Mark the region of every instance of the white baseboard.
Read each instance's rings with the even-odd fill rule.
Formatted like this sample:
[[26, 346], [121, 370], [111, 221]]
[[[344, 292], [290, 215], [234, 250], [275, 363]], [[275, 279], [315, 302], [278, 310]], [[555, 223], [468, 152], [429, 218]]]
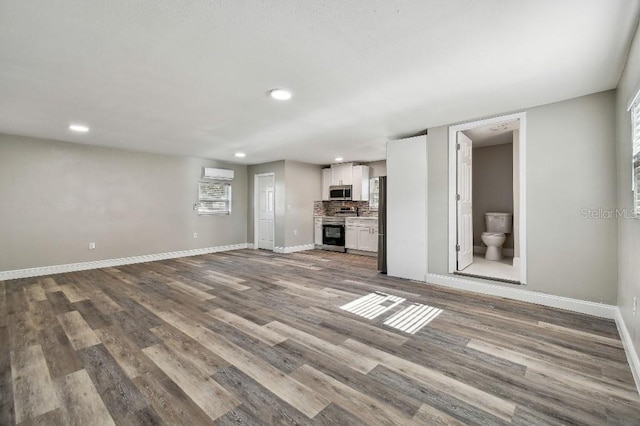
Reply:
[[616, 314], [615, 319], [619, 334], [622, 341], [625, 352], [637, 389], [640, 395], [640, 359], [633, 344], [631, 336], [629, 333], [619, 308], [616, 308]]
[[247, 243], [247, 247], [245, 248], [250, 249], [257, 249], [257, 247], [252, 243]]
[[[473, 249], [473, 253], [476, 254], [482, 254], [486, 253], [486, 251], [487, 247], [483, 246], [474, 246]], [[514, 249], [512, 248], [502, 248], [502, 253], [503, 255], [513, 257], [514, 255]]]
[[0, 271], [0, 280], [6, 280], [39, 276], [93, 269], [118, 266], [183, 257], [199, 255], [247, 248], [247, 243], [240, 244], [212, 247], [171, 252], [112, 259], [85, 262], [61, 265], [57, 265], [5, 271]]
[[617, 306], [604, 304], [548, 294], [519, 288], [497, 285], [460, 277], [428, 273], [425, 280], [429, 284], [434, 284], [457, 289], [469, 291], [482, 294], [495, 296], [532, 303], [550, 307], [558, 308], [609, 319], [616, 319]]
[[315, 248], [315, 246], [312, 242], [311, 244], [302, 245], [287, 247], [274, 247], [274, 251], [275, 253], [286, 254], [303, 251], [316, 249]]

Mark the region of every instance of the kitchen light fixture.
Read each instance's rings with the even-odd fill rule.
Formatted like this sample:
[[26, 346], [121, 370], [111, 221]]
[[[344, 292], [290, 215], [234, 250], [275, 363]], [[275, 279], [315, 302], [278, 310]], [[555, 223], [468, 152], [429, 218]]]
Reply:
[[234, 153], [235, 157], [242, 158], [246, 157], [246, 154], [241, 152]]
[[334, 160], [334, 161], [339, 162], [343, 161], [343, 157], [336, 157]]
[[79, 124], [72, 124], [67, 127], [74, 132], [85, 133], [89, 131], [89, 127]]
[[292, 94], [289, 90], [283, 89], [272, 89], [269, 93], [271, 97], [277, 100], [287, 100], [291, 99], [292, 95]]

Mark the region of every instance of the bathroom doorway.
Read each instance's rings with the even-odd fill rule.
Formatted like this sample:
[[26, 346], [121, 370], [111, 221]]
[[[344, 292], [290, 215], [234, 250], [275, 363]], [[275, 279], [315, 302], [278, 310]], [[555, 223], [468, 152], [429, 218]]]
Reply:
[[456, 125], [449, 128], [449, 243], [449, 272], [457, 274], [516, 284], [526, 284], [525, 187], [525, 113], [520, 113]]

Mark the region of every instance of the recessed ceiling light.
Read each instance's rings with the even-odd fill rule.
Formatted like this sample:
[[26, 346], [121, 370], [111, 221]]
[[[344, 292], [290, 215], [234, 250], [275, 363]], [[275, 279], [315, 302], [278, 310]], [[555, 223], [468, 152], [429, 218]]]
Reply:
[[89, 131], [89, 127], [79, 124], [70, 124], [68, 128], [73, 131], [76, 132], [84, 133]]
[[334, 160], [334, 161], [339, 162], [343, 161], [343, 157], [336, 157]]
[[274, 89], [269, 92], [269, 93], [272, 98], [279, 100], [287, 100], [291, 99], [292, 95], [292, 94], [289, 90], [283, 89]]
[[246, 157], [246, 154], [241, 152], [238, 152], [234, 154], [236, 158], [237, 157], [242, 158]]

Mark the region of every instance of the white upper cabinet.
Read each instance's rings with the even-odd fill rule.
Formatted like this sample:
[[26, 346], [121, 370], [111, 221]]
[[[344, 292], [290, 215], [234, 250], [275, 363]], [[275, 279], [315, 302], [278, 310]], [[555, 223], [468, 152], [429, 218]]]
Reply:
[[335, 164], [331, 165], [331, 175], [332, 173], [331, 185], [352, 185], [353, 183], [352, 168], [353, 170], [353, 163], [342, 163], [340, 164]]
[[329, 189], [332, 184], [332, 169], [330, 168], [324, 168], [326, 169], [322, 169], [322, 200], [325, 201], [329, 201], [330, 197], [330, 194]]
[[322, 200], [329, 200], [329, 186], [333, 186], [352, 185], [352, 201], [369, 201], [369, 183], [370, 167], [362, 165], [354, 166], [353, 163], [342, 163], [340, 164], [333, 164], [330, 169], [322, 169], [322, 176], [323, 189]]
[[355, 201], [369, 201], [369, 187], [370, 183], [369, 178], [370, 169], [369, 166], [361, 166], [354, 166], [352, 170], [353, 181], [352, 194], [352, 199]]

